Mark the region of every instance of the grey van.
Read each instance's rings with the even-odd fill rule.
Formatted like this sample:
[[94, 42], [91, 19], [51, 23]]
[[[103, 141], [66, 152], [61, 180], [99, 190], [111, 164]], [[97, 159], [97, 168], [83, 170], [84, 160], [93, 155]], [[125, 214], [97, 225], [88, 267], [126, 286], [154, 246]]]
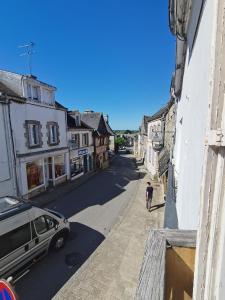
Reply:
[[63, 247], [68, 236], [70, 228], [68, 220], [61, 214], [52, 210], [42, 209], [28, 203], [12, 197], [4, 197], [0, 199], [0, 278], [8, 279], [10, 277], [17, 278], [23, 274], [24, 270], [29, 268], [34, 263], [51, 250], [58, 250]]

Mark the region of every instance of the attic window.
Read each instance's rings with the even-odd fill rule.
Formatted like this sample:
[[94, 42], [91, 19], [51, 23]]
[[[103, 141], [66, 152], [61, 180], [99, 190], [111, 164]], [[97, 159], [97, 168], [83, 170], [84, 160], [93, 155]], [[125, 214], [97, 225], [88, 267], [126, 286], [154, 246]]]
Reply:
[[27, 98], [32, 99], [38, 101], [40, 100], [40, 87], [36, 86], [32, 86], [32, 85], [28, 83], [27, 86]]

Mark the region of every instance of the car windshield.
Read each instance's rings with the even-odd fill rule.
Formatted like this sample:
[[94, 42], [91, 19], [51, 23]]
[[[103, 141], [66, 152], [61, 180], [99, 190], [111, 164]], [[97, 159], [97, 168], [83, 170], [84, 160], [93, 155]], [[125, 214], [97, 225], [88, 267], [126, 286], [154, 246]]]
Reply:
[[0, 198], [0, 213], [4, 213], [5, 211], [9, 210], [14, 207], [18, 205], [19, 203], [19, 201], [13, 198], [7, 197], [2, 197], [4, 198]]

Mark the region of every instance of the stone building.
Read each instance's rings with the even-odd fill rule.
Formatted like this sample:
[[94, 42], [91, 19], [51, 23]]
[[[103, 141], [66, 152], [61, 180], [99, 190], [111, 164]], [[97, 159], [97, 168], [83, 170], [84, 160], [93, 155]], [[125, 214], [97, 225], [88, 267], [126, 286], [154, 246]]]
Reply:
[[147, 149], [146, 162], [146, 166], [152, 178], [158, 180], [159, 176], [159, 154], [162, 149], [164, 146], [164, 140], [165, 122], [166, 116], [168, 112], [169, 107], [169, 103], [166, 105], [148, 119], [147, 128], [147, 144], [146, 151]]
[[164, 118], [163, 140], [163, 147], [161, 151], [159, 152], [158, 157], [158, 173], [161, 183], [162, 181], [163, 187], [163, 191], [164, 195], [166, 195], [168, 182], [168, 172], [169, 164], [172, 163], [172, 156], [174, 144], [175, 126], [175, 108], [174, 99], [172, 96], [171, 99], [168, 103], [167, 106], [167, 111]]
[[92, 111], [85, 111], [85, 112], [81, 114], [81, 120], [90, 127], [94, 129], [93, 135], [94, 151], [94, 167], [97, 169], [103, 169], [109, 166], [109, 158], [108, 154], [109, 146], [109, 140], [110, 136], [114, 135], [114, 133], [107, 122], [106, 122], [102, 113], [100, 113]]
[[144, 115], [142, 121], [141, 125], [139, 129], [138, 140], [137, 153], [138, 151], [138, 158], [142, 160], [144, 165], [146, 166], [146, 161], [147, 143], [147, 139], [148, 121], [152, 118], [149, 116]]

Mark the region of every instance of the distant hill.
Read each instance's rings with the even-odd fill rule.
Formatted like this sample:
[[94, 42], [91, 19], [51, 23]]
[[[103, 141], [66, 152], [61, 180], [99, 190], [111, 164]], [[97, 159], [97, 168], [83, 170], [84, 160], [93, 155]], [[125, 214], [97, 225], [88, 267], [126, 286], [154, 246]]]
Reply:
[[114, 130], [114, 131], [117, 135], [124, 134], [133, 134], [138, 133], [138, 130], [132, 130], [126, 129], [128, 130]]

